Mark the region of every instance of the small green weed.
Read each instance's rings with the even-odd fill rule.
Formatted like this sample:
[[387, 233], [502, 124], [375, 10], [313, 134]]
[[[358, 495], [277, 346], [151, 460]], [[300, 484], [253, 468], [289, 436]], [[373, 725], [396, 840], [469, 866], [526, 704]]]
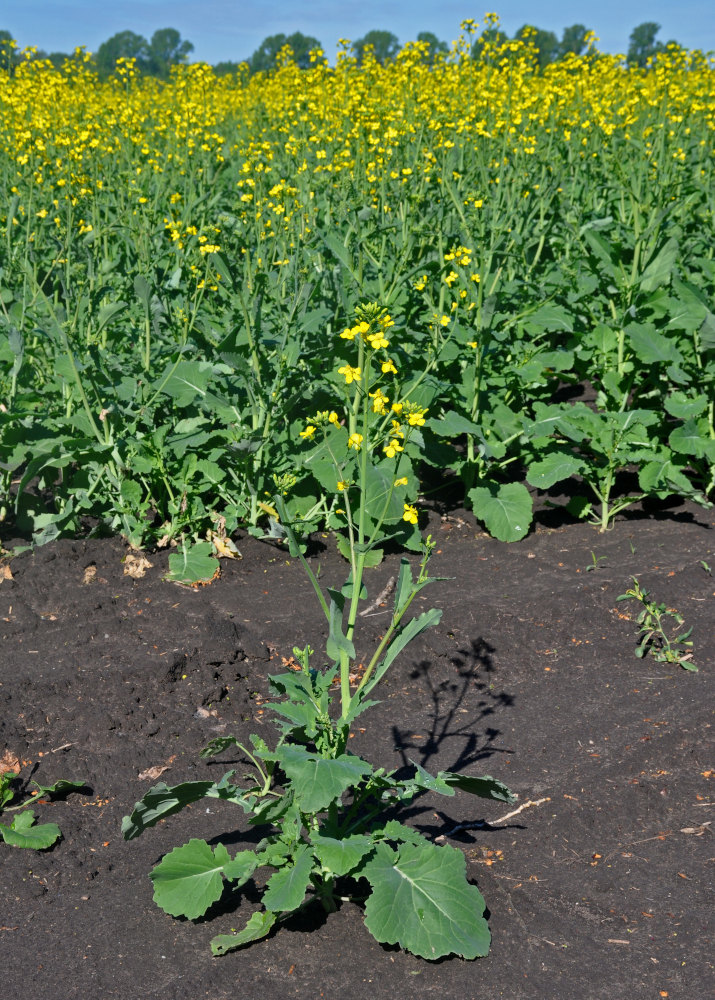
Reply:
[[668, 609], [664, 603], [657, 604], [649, 599], [649, 592], [642, 589], [637, 578], [633, 577], [633, 587], [617, 598], [618, 601], [633, 599], [640, 601], [642, 609], [636, 620], [640, 627], [638, 644], [635, 652], [637, 657], [642, 658], [649, 653], [659, 662], [677, 663], [686, 670], [697, 672], [697, 667], [692, 661], [692, 643], [689, 639], [693, 627], [671, 639], [666, 633], [664, 626], [666, 619], [671, 618], [674, 624], [679, 627], [685, 623], [682, 615], [674, 609]]
[[[35, 826], [35, 813], [28, 806], [44, 797], [65, 795], [69, 792], [83, 788], [85, 783], [81, 781], [60, 780], [51, 786], [44, 786], [32, 781], [35, 788], [27, 798], [11, 786], [19, 781], [17, 772], [13, 767], [0, 775], [0, 813], [18, 811], [9, 824], [0, 823], [0, 836], [9, 845], [28, 849], [41, 850], [48, 848], [58, 840], [61, 835], [60, 829], [54, 822]], [[17, 796], [25, 800], [13, 805], [9, 805]]]
[[592, 560], [590, 564], [586, 566], [586, 571], [594, 571], [599, 568], [599, 564], [607, 558], [607, 556], [596, 557], [594, 552], [591, 550], [591, 558]]

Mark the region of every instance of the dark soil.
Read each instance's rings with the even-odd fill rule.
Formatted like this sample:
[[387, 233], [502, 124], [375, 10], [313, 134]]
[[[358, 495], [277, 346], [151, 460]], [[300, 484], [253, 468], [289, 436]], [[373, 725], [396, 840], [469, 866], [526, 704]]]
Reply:
[[[469, 874], [486, 897], [493, 940], [489, 957], [473, 962], [451, 959], [430, 963], [374, 942], [352, 903], [327, 917], [312, 909], [265, 940], [216, 960], [209, 954], [210, 937], [242, 925], [258, 901], [254, 897], [217, 907], [201, 922], [174, 920], [154, 906], [148, 872], [166, 851], [196, 835], [235, 848], [249, 836], [242, 811], [216, 801], [183, 811], [129, 844], [120, 838], [121, 819], [156, 780], [142, 772], [162, 766], [166, 783], [224, 774], [229, 760], [199, 761], [198, 751], [217, 734], [275, 733], [263, 707], [269, 673], [282, 671], [294, 644], [320, 645], [324, 624], [300, 565], [280, 550], [250, 539], [239, 540], [243, 560], [222, 562], [222, 577], [203, 589], [187, 589], [165, 582], [167, 553], [151, 556], [153, 566], [142, 580], [123, 575], [126, 549], [120, 540], [61, 541], [14, 559], [0, 588], [2, 751], [9, 750], [27, 763], [21, 775], [48, 784], [60, 778], [84, 778], [88, 791], [37, 807], [40, 821], [57, 821], [64, 838], [41, 854], [0, 845], [0, 933], [3, 993], [27, 1000], [89, 998], [194, 1000], [198, 998], [400, 1000], [422, 997], [618, 1000], [666, 997], [700, 1000], [713, 995], [712, 889], [713, 841], [712, 743], [715, 600], [715, 549], [712, 512], [684, 506], [620, 521], [603, 536], [587, 525], [542, 526], [519, 544], [503, 545], [483, 535], [467, 513], [430, 517], [438, 544], [432, 571], [453, 578], [422, 592], [422, 607], [443, 607], [442, 622], [405, 651], [383, 683], [381, 704], [361, 718], [350, 747], [380, 766], [399, 767], [411, 758], [429, 768], [496, 775], [530, 806], [502, 824], [498, 820], [513, 808], [459, 794], [450, 799], [427, 795], [411, 804], [406, 822], [465, 851]], [[615, 603], [634, 577], [693, 626], [695, 672], [634, 654], [636, 602]], [[346, 569], [329, 538], [319, 538], [312, 563], [325, 583], [341, 584]], [[373, 599], [396, 570], [398, 555], [372, 571], [367, 585]], [[386, 621], [380, 613], [363, 619], [365, 651]], [[488, 825], [454, 829], [477, 819]]]

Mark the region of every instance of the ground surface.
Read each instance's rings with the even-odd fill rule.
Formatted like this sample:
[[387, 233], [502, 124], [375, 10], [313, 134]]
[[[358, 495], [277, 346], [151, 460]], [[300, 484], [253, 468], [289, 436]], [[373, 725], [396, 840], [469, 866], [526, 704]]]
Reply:
[[[40, 854], [0, 845], [0, 931], [4, 991], [8, 996], [190, 1000], [199, 998], [405, 1000], [419, 997], [614, 1000], [663, 997], [705, 1000], [713, 991], [712, 892], [713, 861], [713, 673], [715, 669], [715, 575], [714, 514], [695, 507], [683, 506], [622, 521], [603, 536], [586, 525], [542, 526], [519, 544], [505, 546], [480, 533], [470, 515], [430, 516], [438, 547], [432, 570], [453, 579], [423, 592], [424, 603], [443, 607], [443, 620], [403, 654], [382, 686], [382, 704], [363, 717], [350, 747], [381, 766], [398, 767], [410, 757], [429, 768], [491, 774], [506, 781], [522, 802], [546, 799], [502, 824], [497, 822], [510, 808], [459, 794], [453, 799], [427, 796], [412, 803], [406, 822], [465, 851], [469, 873], [488, 901], [493, 944], [487, 959], [430, 963], [374, 943], [352, 903], [326, 918], [312, 912], [250, 948], [212, 959], [210, 937], [242, 924], [255, 905], [251, 898], [196, 923], [172, 919], [154, 906], [148, 872], [164, 852], [196, 835], [238, 846], [246, 829], [242, 813], [226, 803], [186, 810], [128, 844], [120, 836], [120, 820], [156, 780], [142, 773], [159, 766], [167, 783], [223, 774], [225, 760], [200, 762], [197, 751], [218, 733], [274, 735], [263, 708], [269, 672], [280, 672], [295, 643], [319, 645], [323, 624], [299, 565], [280, 551], [247, 538], [239, 542], [243, 560], [222, 563], [222, 578], [199, 590], [163, 583], [167, 554], [157, 555], [143, 580], [124, 575], [125, 548], [120, 540], [61, 541], [13, 560], [0, 589], [0, 747], [29, 762], [22, 773], [47, 784], [60, 778], [85, 778], [88, 791], [37, 808], [41, 820], [58, 822], [64, 839]], [[634, 656], [636, 604], [615, 602], [634, 577], [692, 624], [698, 673]], [[340, 584], [345, 568], [329, 538], [311, 559], [326, 583]], [[377, 596], [398, 563], [392, 555], [369, 576], [370, 597]], [[364, 619], [366, 651], [385, 619], [380, 614]], [[495, 826], [454, 831], [455, 825], [480, 819]]]

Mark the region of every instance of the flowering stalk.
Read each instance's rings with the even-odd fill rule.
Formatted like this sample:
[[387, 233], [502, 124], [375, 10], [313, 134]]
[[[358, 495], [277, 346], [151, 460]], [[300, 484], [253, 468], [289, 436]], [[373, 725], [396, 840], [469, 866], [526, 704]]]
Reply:
[[316, 454], [327, 452], [335, 470], [338, 498], [342, 505], [333, 512], [345, 520], [351, 575], [339, 594], [331, 593], [331, 603], [327, 601], [294, 539], [281, 497], [275, 503], [295, 551], [303, 562], [331, 630], [331, 649], [339, 669], [341, 696], [341, 721], [348, 719], [374, 670], [400, 628], [400, 624], [414, 596], [427, 579], [425, 573], [431, 545], [427, 547], [416, 589], [402, 594], [394, 610], [391, 624], [368, 666], [367, 671], [355, 695], [350, 690], [351, 662], [356, 658], [354, 639], [365, 570], [370, 564], [387, 525], [409, 525], [413, 530], [418, 522], [418, 508], [401, 497], [411, 478], [399, 474], [410, 433], [424, 424], [427, 409], [399, 396], [395, 360], [386, 352], [390, 345], [387, 334], [394, 324], [386, 309], [372, 302], [356, 308], [357, 324], [342, 331], [340, 338], [357, 346], [356, 357], [338, 366], [336, 383], [342, 390], [343, 418], [336, 411], [319, 411], [298, 434], [304, 441], [316, 443]]

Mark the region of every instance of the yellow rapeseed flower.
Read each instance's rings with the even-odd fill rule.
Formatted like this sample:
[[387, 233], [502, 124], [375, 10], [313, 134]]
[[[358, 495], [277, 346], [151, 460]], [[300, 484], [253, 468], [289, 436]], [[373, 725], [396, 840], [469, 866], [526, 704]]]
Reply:
[[414, 525], [418, 523], [418, 513], [415, 506], [405, 502], [404, 507], [403, 520]]
[[345, 377], [346, 384], [350, 385], [353, 382], [361, 382], [361, 369], [358, 367], [354, 367], [349, 365], [345, 365], [338, 368], [338, 373]]

